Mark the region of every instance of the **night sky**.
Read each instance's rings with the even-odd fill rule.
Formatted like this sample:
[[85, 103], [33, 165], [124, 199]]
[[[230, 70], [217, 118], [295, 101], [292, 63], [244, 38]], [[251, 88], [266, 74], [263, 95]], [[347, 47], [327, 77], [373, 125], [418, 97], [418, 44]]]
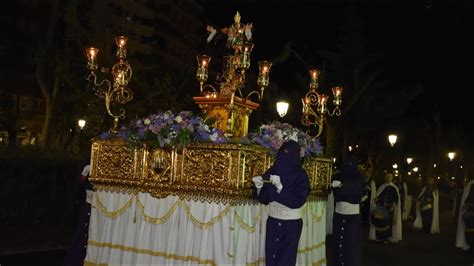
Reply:
[[[258, 1], [245, 0], [222, 1], [209, 0], [203, 1], [209, 22], [217, 28], [231, 24], [235, 12], [239, 9], [244, 23], [253, 22], [255, 47], [252, 55], [256, 58], [274, 58], [280, 53], [286, 40], [293, 40], [302, 45], [307, 45], [316, 50], [320, 49], [335, 50], [338, 36], [338, 29], [345, 18], [345, 8], [352, 2], [363, 22], [363, 32], [368, 50], [384, 54], [384, 71], [401, 85], [419, 83], [423, 85], [424, 90], [413, 102], [413, 112], [439, 105], [443, 118], [447, 125], [457, 125], [467, 129], [473, 128], [468, 115], [470, 111], [470, 98], [466, 94], [471, 86], [470, 81], [471, 62], [473, 42], [472, 37], [474, 5], [474, 1], [370, 1], [325, 0], [313, 1], [292, 1], [288, 0]], [[320, 66], [321, 62], [314, 61], [314, 66]]]
[[[343, 114], [342, 120], [361, 135], [377, 134], [382, 144], [386, 145], [386, 133], [403, 126], [405, 132], [399, 132], [400, 141], [409, 140], [414, 144], [430, 132], [422, 128], [424, 119], [430, 119], [436, 112], [440, 113], [446, 147], [460, 148], [474, 150], [474, 141], [470, 139], [474, 132], [471, 116], [471, 68], [472, 48], [474, 44], [472, 34], [474, 27], [474, 0], [416, 0], [406, 1], [384, 0], [198, 0], [203, 7], [205, 23], [219, 29], [231, 25], [236, 11], [240, 11], [242, 23], [254, 23], [253, 38], [255, 45], [252, 55], [252, 64], [247, 85], [256, 89], [256, 61], [269, 60], [273, 62], [282, 56], [288, 44], [305, 59], [305, 64], [293, 56], [273, 65], [270, 75], [270, 85], [265, 94], [262, 107], [253, 113], [250, 122], [253, 127], [267, 119], [280, 119], [275, 111], [274, 102], [278, 97], [290, 100], [290, 109], [287, 116], [281, 120], [300, 127], [301, 109], [301, 99], [307, 91], [309, 78], [307, 70], [312, 67], [323, 69], [320, 89], [330, 95], [330, 88], [337, 85], [344, 86], [343, 109], [349, 103], [356, 90], [351, 90], [352, 80], [347, 79], [351, 75], [339, 75], [332, 64], [323, 55], [328, 53], [343, 54], [348, 51], [340, 48], [343, 41], [358, 36], [360, 42], [351, 50], [379, 56], [377, 64], [365, 71], [366, 75], [381, 70], [383, 74], [378, 82], [387, 82], [379, 86], [385, 91], [374, 90], [371, 94], [383, 99], [371, 100], [377, 106], [364, 113], [357, 108], [364, 108], [362, 102], [355, 110]], [[32, 55], [24, 52], [10, 58], [8, 71], [17, 72], [18, 66], [30, 62]], [[364, 116], [391, 112], [386, 121], [378, 121], [377, 132], [369, 132], [370, 122], [363, 124]], [[208, 34], [204, 26], [201, 33], [203, 48]], [[402, 103], [399, 99], [410, 93], [414, 94]], [[35, 82], [33, 76], [29, 79], [18, 79], [25, 82]], [[219, 68], [214, 58], [210, 67]], [[353, 69], [348, 65], [344, 71], [349, 72]], [[197, 92], [197, 82], [193, 89]], [[209, 82], [214, 80], [210, 75]]]
[[[473, 41], [472, 34], [474, 27], [474, 1], [462, 0], [449, 1], [425, 0], [410, 1], [372, 0], [327, 0], [305, 1], [275, 0], [267, 1], [237, 0], [229, 1], [203, 0], [208, 23], [218, 28], [230, 25], [236, 10], [240, 12], [243, 23], [252, 22], [254, 26], [254, 49], [252, 56], [254, 60], [267, 59], [271, 60], [281, 54], [283, 47], [287, 41], [291, 40], [298, 51], [314, 56], [310, 62], [312, 66], [321, 68], [324, 60], [316, 55], [322, 50], [337, 51], [341, 26], [348, 23], [346, 17], [347, 10], [354, 10], [362, 26], [358, 29], [364, 38], [364, 48], [370, 53], [382, 54], [383, 77], [390, 81], [389, 89], [395, 93], [399, 90], [421, 87], [421, 91], [409, 102], [405, 112], [397, 118], [387, 121], [386, 132], [396, 131], [399, 125], [411, 120], [409, 127], [399, 134], [399, 142], [405, 142], [405, 147], [418, 145], [420, 138], [424, 138], [429, 131], [421, 131], [424, 119], [430, 119], [436, 111], [440, 113], [443, 132], [443, 148], [465, 150], [466, 160], [468, 151], [474, 150], [474, 143], [471, 139], [474, 132], [471, 115], [472, 98], [467, 95], [471, 90], [471, 64]], [[294, 90], [292, 75], [307, 76], [302, 64], [291, 60], [274, 67], [270, 75], [272, 81], [277, 82], [288, 91]], [[343, 84], [349, 81], [332, 80], [322, 85], [327, 89], [336, 84]], [[301, 114], [299, 107], [294, 116], [286, 119], [292, 121], [298, 121]], [[386, 136], [378, 136], [381, 145], [386, 145]], [[416, 152], [426, 153], [425, 146], [421, 145]], [[297, 93], [300, 97], [306, 92], [307, 88]], [[352, 93], [345, 91], [346, 98]], [[384, 101], [397, 101], [393, 98]]]

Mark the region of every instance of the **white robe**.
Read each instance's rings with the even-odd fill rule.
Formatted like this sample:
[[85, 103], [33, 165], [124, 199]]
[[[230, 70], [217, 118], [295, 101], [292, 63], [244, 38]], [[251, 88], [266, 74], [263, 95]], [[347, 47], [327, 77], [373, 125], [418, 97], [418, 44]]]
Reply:
[[411, 209], [411, 197], [409, 197], [407, 189], [407, 185], [406, 182], [403, 182], [404, 191], [404, 195], [405, 199], [404, 203], [402, 216], [402, 220], [407, 220]]
[[[398, 188], [392, 183], [384, 183], [384, 184], [380, 186], [377, 190], [376, 197], [377, 197], [382, 193], [384, 189], [390, 186], [394, 187], [398, 195], [398, 200], [397, 204], [395, 204], [394, 208], [392, 228], [392, 235], [389, 239], [390, 242], [396, 243], [402, 240], [402, 228], [401, 209], [400, 194]], [[376, 237], [375, 228], [371, 223], [369, 231], [369, 239], [374, 240], [376, 240]], [[375, 207], [375, 203], [371, 206]], [[374, 200], [375, 202], [375, 197]], [[372, 208], [371, 211], [372, 213]]]
[[[437, 189], [436, 189], [432, 191], [433, 199], [433, 214], [431, 224], [431, 234], [435, 234], [440, 233], [439, 222], [439, 193]], [[422, 230], [423, 224], [420, 207], [417, 203], [416, 210], [416, 218], [413, 224], [414, 228]], [[420, 193], [417, 198], [417, 200], [419, 200], [423, 194], [425, 190], [424, 186], [422, 190]]]
[[474, 180], [470, 180], [464, 188], [461, 201], [459, 214], [458, 219], [457, 231], [456, 240], [456, 247], [461, 248], [467, 250], [471, 247], [466, 243], [465, 234], [465, 225], [463, 220], [462, 217], [465, 212], [465, 201], [468, 196], [470, 192], [471, 185], [474, 184]]

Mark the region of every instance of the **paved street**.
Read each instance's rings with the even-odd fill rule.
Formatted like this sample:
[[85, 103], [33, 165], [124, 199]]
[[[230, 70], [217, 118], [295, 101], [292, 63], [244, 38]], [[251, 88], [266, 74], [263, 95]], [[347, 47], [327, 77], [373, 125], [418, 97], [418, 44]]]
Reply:
[[[437, 235], [430, 235], [414, 230], [411, 225], [412, 220], [404, 224], [403, 233], [403, 240], [398, 244], [385, 244], [371, 241], [367, 241], [368, 232], [368, 228], [364, 228], [363, 254], [363, 266], [452, 266], [470, 266], [474, 265], [474, 258], [470, 256], [461, 250], [454, 247], [456, 227], [450, 211], [446, 206], [441, 212], [441, 234]], [[61, 265], [63, 257], [65, 253], [65, 246], [55, 245], [52, 241], [44, 240], [49, 243], [50, 251], [45, 247], [42, 251], [38, 249], [38, 252], [30, 252], [26, 254], [20, 254], [0, 257], [0, 263], [2, 266], [7, 265]], [[330, 263], [331, 253], [328, 249], [328, 259]], [[328, 236], [328, 244], [332, 241]], [[0, 241], [5, 242], [4, 238]]]

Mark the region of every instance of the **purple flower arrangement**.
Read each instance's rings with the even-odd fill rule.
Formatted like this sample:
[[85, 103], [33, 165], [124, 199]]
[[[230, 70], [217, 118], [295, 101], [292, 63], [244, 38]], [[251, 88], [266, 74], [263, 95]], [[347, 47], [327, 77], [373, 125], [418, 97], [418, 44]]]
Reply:
[[269, 124], [264, 124], [259, 127], [258, 132], [249, 135], [250, 140], [260, 145], [269, 149], [272, 156], [276, 156], [277, 152], [284, 142], [291, 139], [297, 142], [304, 149], [305, 153], [304, 157], [311, 157], [318, 156], [323, 154], [323, 148], [320, 143], [319, 139], [312, 137], [305, 132], [300, 129], [292, 127], [289, 123], [282, 123], [278, 121], [274, 121]]
[[[122, 127], [118, 134], [113, 136], [129, 141], [133, 145], [137, 145], [148, 144], [151, 148], [166, 147], [174, 147], [181, 148], [190, 143], [197, 142], [203, 142], [222, 143], [232, 141], [227, 138], [222, 130], [212, 127], [213, 119], [203, 118], [199, 116], [195, 116], [189, 111], [182, 111], [176, 114], [169, 111], [149, 115], [143, 118], [133, 120], [128, 128]], [[318, 139], [313, 138], [305, 132], [286, 123], [275, 121], [269, 124], [264, 124], [259, 127], [258, 132], [249, 134], [249, 138], [232, 140], [241, 143], [255, 143], [269, 149], [270, 155], [275, 156], [282, 144], [289, 139], [296, 141], [305, 150], [305, 157], [313, 157], [323, 154], [323, 148]], [[100, 135], [100, 138], [107, 139], [112, 137], [111, 133], [105, 132]]]
[[[118, 137], [130, 141], [134, 144], [148, 143], [152, 148], [161, 147], [168, 147], [172, 146], [181, 148], [190, 143], [195, 142], [205, 142], [222, 143], [227, 141], [223, 131], [219, 129], [210, 126], [214, 121], [197, 116], [193, 116], [192, 112], [186, 111], [182, 111], [176, 114], [170, 111], [156, 113], [140, 119], [136, 119], [131, 122], [129, 128], [122, 128], [118, 133]], [[110, 137], [110, 133], [102, 133], [101, 138], [105, 139]]]

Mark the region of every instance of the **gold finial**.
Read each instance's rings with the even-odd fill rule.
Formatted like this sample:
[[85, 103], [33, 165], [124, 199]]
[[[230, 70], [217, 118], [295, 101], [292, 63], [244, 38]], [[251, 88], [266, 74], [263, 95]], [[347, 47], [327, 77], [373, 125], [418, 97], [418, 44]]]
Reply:
[[234, 22], [237, 26], [238, 24], [239, 26], [240, 22], [241, 17], [238, 11], [237, 11], [235, 16], [234, 18]]

